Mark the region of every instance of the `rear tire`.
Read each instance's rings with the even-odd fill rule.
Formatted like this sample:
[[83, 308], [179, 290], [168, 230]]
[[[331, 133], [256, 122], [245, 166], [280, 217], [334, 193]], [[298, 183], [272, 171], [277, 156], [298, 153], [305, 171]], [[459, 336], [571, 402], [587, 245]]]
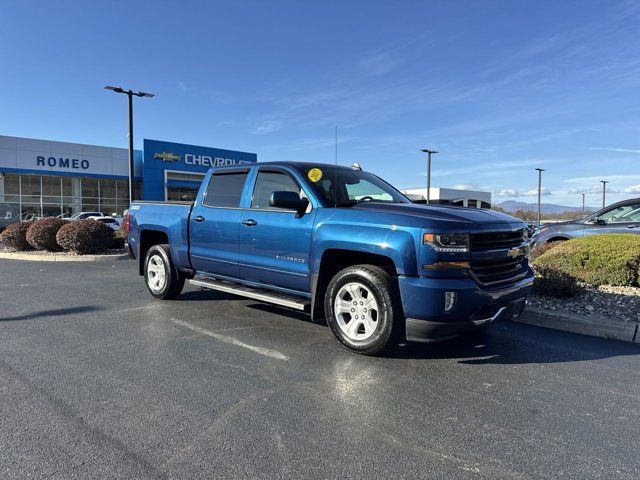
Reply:
[[379, 267], [371, 265], [355, 265], [339, 271], [331, 280], [326, 290], [324, 303], [325, 317], [336, 338], [348, 349], [366, 355], [376, 355], [388, 348], [396, 345], [400, 337], [404, 320], [396, 282], [386, 271]]
[[162, 300], [175, 298], [182, 292], [185, 282], [185, 275], [176, 268], [171, 258], [170, 253], [169, 246], [165, 244], [159, 244], [151, 247], [146, 254], [144, 266], [144, 274], [145, 284], [150, 294], [154, 297]]

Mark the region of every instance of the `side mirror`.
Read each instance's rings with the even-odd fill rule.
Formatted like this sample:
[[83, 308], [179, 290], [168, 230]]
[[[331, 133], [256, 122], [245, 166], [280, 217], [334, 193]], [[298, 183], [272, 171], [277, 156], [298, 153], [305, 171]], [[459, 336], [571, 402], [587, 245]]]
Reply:
[[301, 216], [306, 210], [309, 204], [309, 200], [306, 198], [301, 198], [298, 193], [289, 191], [275, 191], [271, 193], [269, 203], [271, 207], [294, 210]]

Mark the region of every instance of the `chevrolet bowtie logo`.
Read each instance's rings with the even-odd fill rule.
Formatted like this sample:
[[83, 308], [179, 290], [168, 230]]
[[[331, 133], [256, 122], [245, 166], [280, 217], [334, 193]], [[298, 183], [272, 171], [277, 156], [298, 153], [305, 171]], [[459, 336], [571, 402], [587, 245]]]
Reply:
[[508, 257], [512, 258], [516, 258], [522, 254], [523, 253], [520, 247], [515, 247], [517, 248], [512, 248], [508, 250], [507, 255]]
[[161, 153], [155, 153], [153, 156], [154, 159], [160, 159], [164, 162], [175, 162], [180, 160], [180, 155], [175, 154], [171, 153], [163, 152]]

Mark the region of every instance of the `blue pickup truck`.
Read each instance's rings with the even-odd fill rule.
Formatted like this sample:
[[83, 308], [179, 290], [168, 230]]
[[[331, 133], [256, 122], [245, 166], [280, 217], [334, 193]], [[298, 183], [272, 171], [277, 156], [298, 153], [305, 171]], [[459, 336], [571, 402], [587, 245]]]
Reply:
[[526, 225], [516, 218], [490, 210], [434, 205], [416, 205], [379, 177], [355, 167], [283, 162], [213, 168], [206, 174], [194, 203], [134, 201], [129, 210], [127, 250], [137, 261], [149, 293], [159, 299], [170, 299], [180, 295], [186, 281], [195, 286], [221, 291], [308, 312], [314, 319], [324, 318], [339, 341], [352, 351], [372, 355], [405, 341], [425, 341], [449, 338], [498, 320], [521, 314], [534, 277], [528, 264], [528, 242]]

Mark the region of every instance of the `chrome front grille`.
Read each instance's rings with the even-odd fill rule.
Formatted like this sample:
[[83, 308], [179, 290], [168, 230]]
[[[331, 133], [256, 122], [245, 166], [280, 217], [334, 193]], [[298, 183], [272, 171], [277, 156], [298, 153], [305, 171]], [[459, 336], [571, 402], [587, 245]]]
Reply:
[[488, 287], [499, 287], [513, 284], [527, 276], [526, 250], [527, 246], [523, 239], [523, 230], [505, 232], [484, 232], [470, 235], [471, 259], [470, 271], [473, 277], [480, 285]]

